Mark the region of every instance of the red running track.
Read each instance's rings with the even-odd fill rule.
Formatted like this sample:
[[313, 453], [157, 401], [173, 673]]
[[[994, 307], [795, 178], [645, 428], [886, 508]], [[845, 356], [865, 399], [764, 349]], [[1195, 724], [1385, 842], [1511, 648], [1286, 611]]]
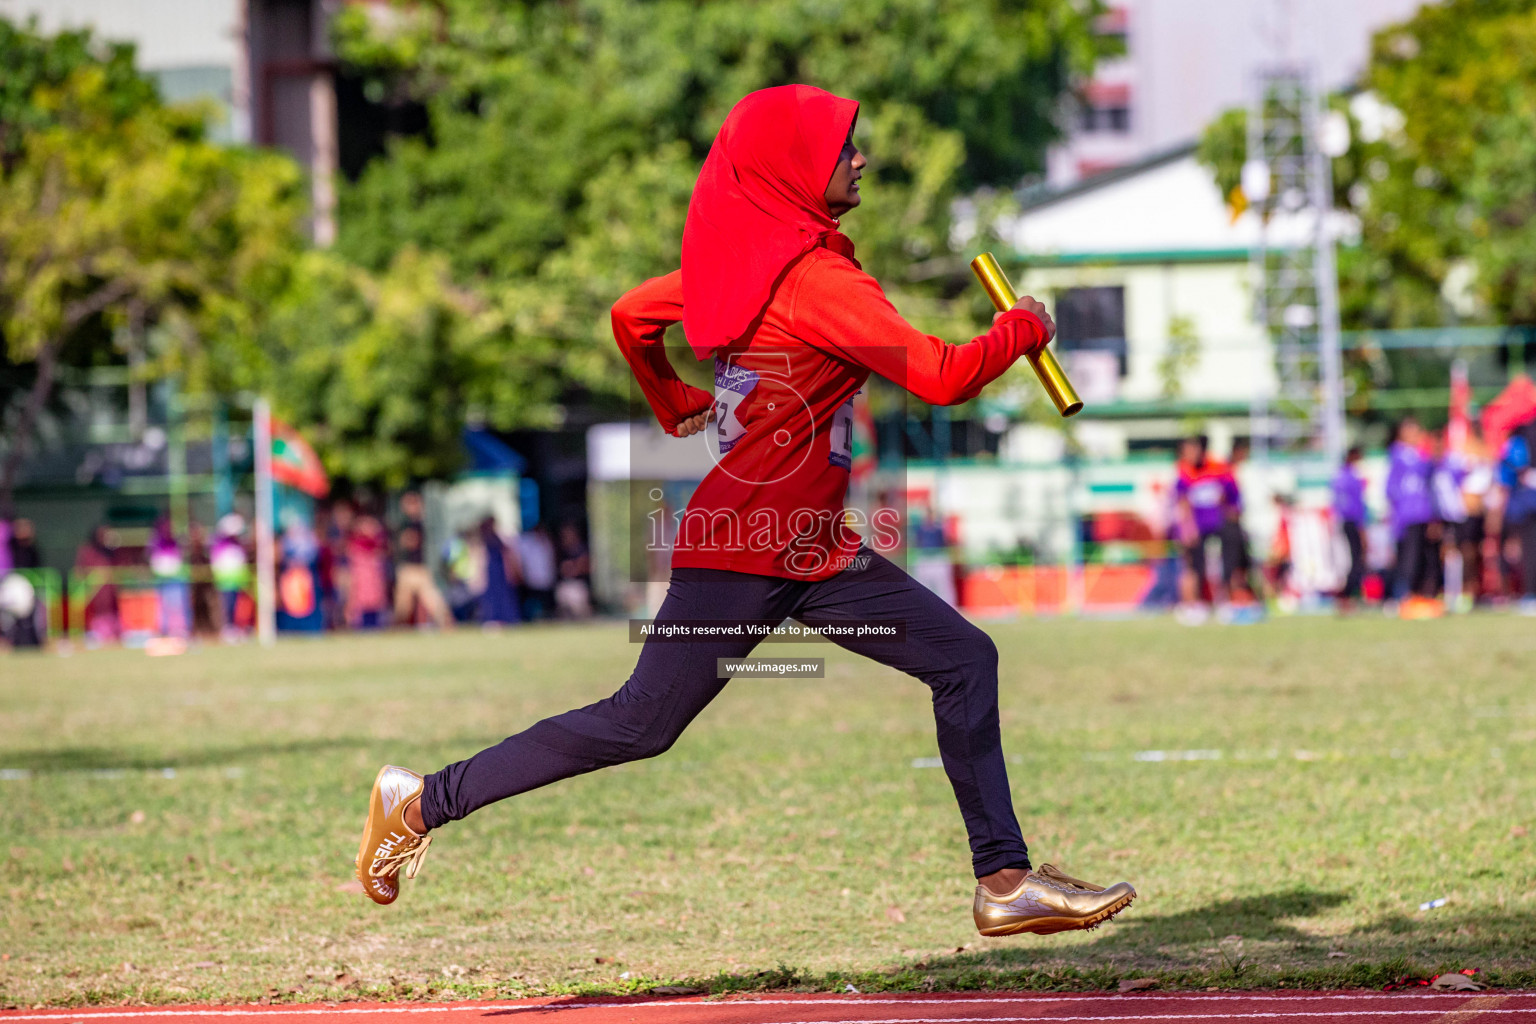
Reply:
[[0, 1011], [0, 1024], [10, 1021], [119, 1024], [319, 1024], [320, 1020], [354, 1024], [508, 1024], [558, 1019], [562, 1024], [958, 1024], [965, 1022], [1172, 1022], [1267, 1021], [1309, 1024], [1449, 1024], [1536, 1021], [1536, 992], [1450, 993], [1249, 993], [1217, 994], [1020, 994], [962, 993], [931, 996], [859, 995], [775, 995], [713, 999], [588, 999], [568, 997], [492, 1002], [293, 1005], [289, 1006], [179, 1006]]

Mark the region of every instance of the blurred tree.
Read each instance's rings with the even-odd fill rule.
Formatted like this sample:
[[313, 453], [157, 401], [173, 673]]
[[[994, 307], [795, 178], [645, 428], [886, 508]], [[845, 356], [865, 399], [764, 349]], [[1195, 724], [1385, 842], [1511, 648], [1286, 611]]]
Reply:
[[[536, 425], [550, 422], [557, 379], [535, 371], [555, 355], [532, 344], [510, 344], [510, 321], [504, 310], [452, 283], [444, 256], [423, 254], [408, 245], [381, 274], [375, 275], [331, 252], [314, 250], [301, 258], [288, 288], [276, 303], [260, 334], [275, 406], [286, 417], [305, 426], [329, 472], [394, 488], [453, 470], [460, 463], [465, 419]], [[499, 386], [506, 378], [525, 382], [518, 390]]]
[[[946, 261], [960, 273], [941, 280], [930, 269], [951, 254], [951, 207], [958, 190], [988, 183], [1008, 186], [1041, 169], [1063, 94], [1110, 44], [1093, 35], [1098, 0], [871, 0], [863, 3], [780, 0], [509, 2], [505, 0], [440, 0], [345, 7], [335, 23], [337, 50], [375, 95], [422, 102], [430, 114], [428, 136], [398, 139], [342, 194], [340, 251], [378, 272], [407, 244], [445, 254], [454, 279], [505, 312], [513, 344], [557, 349], [560, 359], [540, 366], [564, 388], [612, 399], [628, 392], [607, 323], [607, 310], [622, 290], [678, 264], [682, 222], [696, 173], [722, 118], [742, 94], [789, 81], [816, 84], [862, 101], [859, 136], [878, 182], [846, 225], [867, 268], [896, 289], [905, 309], [931, 330], [972, 330], [988, 308], [978, 293], [956, 304], [939, 301], [966, 285], [963, 261]], [[499, 387], [549, 392], [548, 379], [508, 378]]]
[[0, 331], [9, 364], [31, 370], [26, 395], [5, 422], [8, 444], [0, 464], [0, 510], [9, 507], [16, 476], [62, 365], [86, 366], [125, 361], [117, 342], [145, 347], [152, 327], [160, 348], [141, 352], [149, 376], [177, 373], [190, 389], [229, 389], [251, 384], [253, 327], [262, 305], [284, 285], [286, 264], [302, 243], [300, 174], [287, 158], [214, 146], [203, 139], [204, 111], [162, 106], [151, 84], [131, 73], [131, 50], [117, 46], [99, 53], [85, 36], [72, 32], [48, 40], [6, 25], [0, 32], [0, 59], [27, 69], [31, 90], [0, 89], [0, 153]]
[[1176, 314], [1169, 317], [1166, 329], [1167, 339], [1166, 346], [1157, 363], [1157, 371], [1162, 399], [1175, 402], [1182, 397], [1185, 377], [1199, 364], [1201, 352], [1201, 341], [1194, 317], [1182, 314]]
[[7, 70], [0, 78], [0, 168], [8, 169], [20, 155], [26, 133], [51, 127], [56, 123], [56, 111], [40, 100], [39, 86], [60, 88], [74, 72], [91, 67], [103, 77], [102, 100], [118, 118], [125, 118], [142, 109], [159, 103], [154, 83], [138, 73], [134, 65], [134, 47], [130, 44], [106, 44], [94, 39], [88, 30], [65, 31], [51, 37], [39, 34], [34, 21], [20, 27], [0, 17], [0, 66]]
[[[1370, 116], [1351, 116], [1351, 150], [1333, 163], [1336, 203], [1360, 216], [1361, 243], [1340, 253], [1341, 304], [1345, 328], [1430, 326], [1458, 318], [1445, 284], [1459, 266], [1472, 266], [1476, 303], [1471, 318], [1494, 323], [1536, 324], [1536, 122], [1536, 80], [1530, 73], [1530, 54], [1536, 51], [1536, 0], [1449, 0], [1423, 6], [1411, 19], [1376, 33], [1364, 84], [1371, 92], [1347, 108]], [[1227, 111], [1206, 130], [1199, 151], [1225, 195], [1236, 187], [1246, 152], [1244, 111]], [[1344, 98], [1330, 100], [1335, 109], [1347, 109]]]

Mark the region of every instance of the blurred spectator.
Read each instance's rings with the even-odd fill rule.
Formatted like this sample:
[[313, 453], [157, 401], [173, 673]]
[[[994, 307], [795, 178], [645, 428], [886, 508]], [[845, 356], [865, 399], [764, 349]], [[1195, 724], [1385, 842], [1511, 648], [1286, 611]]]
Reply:
[[[1257, 600], [1253, 577], [1254, 566], [1248, 536], [1242, 522], [1244, 500], [1238, 473], [1251, 454], [1251, 442], [1247, 439], [1237, 439], [1233, 443], [1227, 466], [1230, 500], [1224, 510], [1225, 520], [1222, 529], [1222, 540], [1224, 555], [1229, 546], [1235, 553], [1235, 568], [1227, 573], [1225, 580], [1231, 601], [1256, 604]], [[1256, 621], [1251, 614], [1241, 621]]]
[[1355, 603], [1361, 601], [1365, 564], [1365, 551], [1362, 531], [1367, 521], [1367, 511], [1364, 495], [1365, 482], [1359, 474], [1359, 464], [1363, 455], [1361, 447], [1357, 445], [1349, 449], [1332, 482], [1332, 509], [1336, 520], [1340, 523], [1349, 553], [1349, 570], [1339, 595], [1340, 611], [1347, 611]]
[[[1183, 578], [1181, 620], [1190, 623], [1201, 621], [1205, 615], [1200, 603], [1223, 600], [1233, 581], [1247, 576], [1247, 568], [1243, 537], [1237, 519], [1241, 509], [1241, 495], [1228, 465], [1209, 457], [1207, 437], [1195, 436], [1181, 442], [1176, 470], [1174, 497], [1176, 510], [1175, 521], [1179, 542], [1183, 545], [1188, 569]], [[1219, 542], [1222, 572], [1219, 583], [1212, 584], [1207, 567], [1207, 545], [1213, 539]]]
[[12, 527], [10, 520], [0, 516], [0, 579], [5, 576], [13, 566], [11, 549]]
[[89, 643], [99, 643], [116, 639], [119, 633], [117, 590], [112, 571], [119, 560], [114, 532], [105, 525], [99, 525], [91, 533], [86, 543], [77, 550], [74, 569], [84, 585], [84, 593], [89, 595], [81, 614]]
[[221, 635], [228, 642], [244, 638], [245, 631], [240, 614], [240, 599], [249, 582], [249, 560], [243, 540], [246, 525], [239, 514], [231, 513], [221, 518], [216, 526], [216, 536], [210, 551], [210, 565], [213, 582], [221, 604]]
[[480, 620], [485, 625], [515, 624], [520, 618], [516, 594], [519, 581], [519, 573], [515, 550], [504, 542], [498, 531], [493, 517], [485, 516], [479, 524], [479, 537], [485, 553], [486, 586], [480, 601]]
[[33, 570], [41, 568], [42, 564], [40, 552], [36, 542], [35, 526], [30, 519], [17, 518], [11, 526], [10, 551], [10, 563], [12, 568]]
[[319, 564], [320, 542], [306, 517], [291, 508], [282, 514], [283, 530], [278, 556], [277, 577], [277, 627], [283, 631], [320, 632], [324, 626], [319, 587]]
[[314, 530], [318, 546], [315, 569], [322, 624], [324, 630], [338, 629], [338, 616], [335, 583], [336, 558], [333, 544], [332, 531], [333, 516], [331, 508], [324, 506], [316, 506], [314, 514]]
[[590, 558], [588, 549], [575, 525], [571, 523], [563, 523], [559, 530], [559, 548], [560, 560], [558, 569], [559, 579], [556, 585], [556, 602], [562, 616], [567, 618], [582, 619], [590, 617], [592, 613], [590, 593]]
[[445, 559], [449, 581], [448, 600], [455, 619], [459, 622], [469, 622], [474, 620], [486, 587], [486, 565], [485, 550], [477, 529], [465, 530], [449, 543]]
[[518, 557], [522, 575], [522, 616], [529, 621], [536, 621], [552, 614], [554, 607], [554, 592], [557, 581], [557, 558], [553, 542], [544, 526], [539, 524], [521, 533], [518, 539]]
[[1164, 493], [1164, 483], [1154, 479], [1149, 485], [1150, 502], [1142, 515], [1149, 532], [1150, 539], [1144, 547], [1144, 558], [1152, 565], [1153, 577], [1148, 589], [1139, 602], [1143, 608], [1168, 608], [1178, 604], [1180, 597], [1180, 550], [1177, 544], [1175, 519], [1168, 495]]
[[34, 581], [11, 570], [34, 570], [41, 567], [41, 558], [36, 544], [34, 527], [30, 519], [20, 518], [9, 524], [9, 536], [0, 568], [0, 635], [13, 649], [40, 647], [44, 635], [46, 614]]
[[1292, 533], [1292, 521], [1295, 511], [1293, 498], [1289, 494], [1277, 493], [1273, 498], [1277, 517], [1277, 527], [1271, 540], [1270, 550], [1264, 566], [1264, 576], [1275, 599], [1285, 610], [1293, 610], [1296, 602], [1296, 597], [1291, 587], [1291, 575], [1293, 564]]
[[1485, 443], [1474, 427], [1469, 437], [1466, 450], [1456, 456], [1462, 464], [1461, 489], [1467, 516], [1458, 540], [1465, 567], [1466, 591], [1472, 606], [1485, 598], [1497, 587], [1496, 579], [1492, 588], [1488, 577], [1489, 565], [1483, 554], [1488, 536], [1487, 525], [1491, 495], [1495, 486], [1495, 468]]
[[1503, 491], [1503, 524], [1488, 523], [1490, 532], [1496, 536], [1500, 533], [1499, 524], [1508, 533], [1518, 537], [1520, 552], [1519, 570], [1522, 594], [1519, 611], [1527, 615], [1536, 615], [1536, 457], [1536, 419], [1519, 427], [1507, 440], [1502, 451], [1499, 467], [1499, 478]]
[[910, 539], [912, 551], [911, 575], [916, 580], [951, 606], [956, 606], [958, 600], [954, 564], [951, 557], [942, 519], [931, 504], [912, 511]]
[[1434, 562], [1437, 592], [1443, 591], [1447, 605], [1459, 606], [1467, 585], [1466, 562], [1462, 555], [1461, 544], [1467, 531], [1468, 514], [1462, 487], [1465, 471], [1462, 459], [1442, 442], [1431, 439], [1431, 447], [1437, 450], [1431, 473], [1431, 489], [1438, 528], [1438, 537], [1431, 533], [1431, 557]]
[[1389, 469], [1386, 485], [1386, 493], [1397, 550], [1397, 564], [1392, 596], [1409, 602], [1403, 613], [1410, 617], [1431, 613], [1437, 573], [1429, 546], [1429, 526], [1435, 515], [1430, 483], [1432, 466], [1426, 455], [1426, 435], [1414, 418], [1405, 416], [1397, 425], [1389, 452]]
[[184, 640], [190, 635], [191, 616], [190, 599], [184, 554], [175, 534], [169, 517], [163, 516], [156, 523], [147, 552], [151, 573], [159, 600], [159, 631], [161, 636]]
[[417, 607], [441, 629], [451, 625], [452, 619], [447, 605], [426, 562], [426, 536], [421, 496], [415, 492], [408, 492], [401, 497], [402, 524], [397, 537], [395, 581], [394, 620], [395, 625], [410, 625]]
[[0, 575], [0, 641], [14, 648], [33, 648], [41, 646], [42, 638], [41, 607], [36, 588], [31, 580], [13, 570]]
[[387, 565], [388, 543], [387, 534], [381, 522], [372, 515], [357, 516], [345, 547], [348, 570], [347, 623], [353, 629], [368, 629], [380, 627], [387, 604]]
[[327, 603], [325, 611], [327, 628], [339, 630], [350, 626], [349, 609], [350, 571], [348, 559], [348, 547], [355, 518], [354, 509], [350, 503], [343, 500], [332, 506], [327, 531], [324, 537], [326, 555], [322, 560], [322, 601]]
[[223, 618], [218, 595], [212, 580], [211, 567], [211, 554], [206, 531], [202, 524], [194, 520], [189, 523], [187, 551], [187, 559], [191, 570], [190, 581], [191, 630], [194, 635], [211, 636], [220, 634]]

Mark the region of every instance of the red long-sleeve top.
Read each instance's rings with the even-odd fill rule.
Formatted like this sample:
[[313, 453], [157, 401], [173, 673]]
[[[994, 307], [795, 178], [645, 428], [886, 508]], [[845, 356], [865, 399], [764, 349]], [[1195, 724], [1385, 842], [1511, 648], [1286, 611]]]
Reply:
[[968, 345], [950, 345], [909, 325], [896, 311], [876, 281], [851, 260], [825, 247], [803, 255], [784, 275], [755, 329], [744, 339], [716, 353], [714, 396], [679, 379], [666, 357], [663, 341], [667, 327], [682, 320], [681, 271], [650, 280], [625, 294], [612, 309], [615, 338], [662, 427], [674, 435], [680, 421], [714, 408], [714, 438], [698, 433], [696, 443], [709, 444], [717, 464], [701, 482], [676, 526], [671, 565], [722, 569], [803, 580], [822, 580], [844, 570], [856, 553], [862, 538], [845, 520], [844, 505], [851, 462], [852, 402], [872, 371], [931, 404], [951, 405], [968, 401], [1023, 356], [1049, 340], [1040, 319], [1022, 310], [1010, 311]]

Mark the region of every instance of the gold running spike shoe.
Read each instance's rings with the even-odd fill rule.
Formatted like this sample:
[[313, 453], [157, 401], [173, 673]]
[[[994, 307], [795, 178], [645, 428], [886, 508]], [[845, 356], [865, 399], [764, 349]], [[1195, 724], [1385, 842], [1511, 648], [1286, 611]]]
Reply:
[[997, 896], [978, 885], [974, 902], [974, 921], [983, 936], [1000, 936], [1021, 933], [1050, 934], [1066, 930], [1093, 929], [1129, 906], [1136, 896], [1134, 888], [1123, 881], [1107, 888], [1073, 878], [1046, 864], [1030, 872], [1013, 892]]
[[431, 836], [417, 834], [406, 825], [404, 819], [405, 808], [420, 795], [424, 787], [422, 776], [403, 768], [386, 765], [377, 775], [371, 794], [368, 813], [356, 862], [356, 876], [369, 898], [381, 905], [393, 903], [399, 894], [399, 871], [403, 866], [408, 879], [416, 876], [431, 840]]

